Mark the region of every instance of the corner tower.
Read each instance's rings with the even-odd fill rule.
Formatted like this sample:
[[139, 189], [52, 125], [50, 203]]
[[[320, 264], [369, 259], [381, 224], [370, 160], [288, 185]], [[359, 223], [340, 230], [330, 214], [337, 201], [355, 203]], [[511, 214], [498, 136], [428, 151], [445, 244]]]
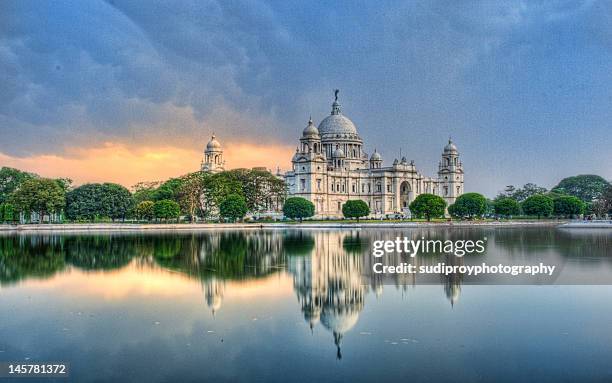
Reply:
[[448, 205], [450, 205], [454, 203], [457, 197], [464, 193], [464, 177], [463, 166], [459, 158], [459, 153], [457, 148], [450, 138], [449, 139], [448, 144], [445, 146], [439, 166], [438, 174], [439, 190], [439, 195], [444, 198]]

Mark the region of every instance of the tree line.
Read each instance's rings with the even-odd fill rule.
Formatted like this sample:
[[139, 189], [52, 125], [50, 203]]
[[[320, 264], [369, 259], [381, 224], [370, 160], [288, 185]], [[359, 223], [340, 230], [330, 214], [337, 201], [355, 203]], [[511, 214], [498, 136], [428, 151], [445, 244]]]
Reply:
[[[189, 221], [219, 219], [234, 221], [241, 219], [249, 212], [254, 213], [277, 211], [282, 208], [285, 217], [300, 220], [314, 216], [315, 208], [311, 202], [301, 197], [286, 198], [286, 187], [283, 180], [264, 170], [237, 169], [218, 173], [196, 172], [161, 182], [143, 182], [133, 186], [133, 192], [120, 185], [112, 183], [89, 183], [74, 188], [70, 179], [49, 179], [15, 169], [4, 167], [0, 171], [0, 222], [28, 221], [34, 212], [37, 217], [48, 217], [49, 221], [93, 222], [134, 220], [141, 221], [164, 221], [177, 220], [181, 217]], [[458, 197], [453, 205], [448, 206], [442, 197], [431, 194], [421, 194], [408, 206], [414, 217], [429, 219], [444, 217], [446, 210], [453, 217], [459, 219], [472, 219], [486, 217], [510, 218], [520, 216], [541, 217], [574, 217], [584, 214], [602, 217], [612, 212], [612, 185], [601, 177], [593, 175], [581, 175], [564, 179], [550, 191], [531, 182], [518, 189], [510, 184], [493, 201], [478, 193], [466, 193]], [[349, 200], [342, 207], [343, 217], [358, 219], [369, 216], [370, 209], [367, 203], [361, 200]]]
[[[561, 180], [558, 185], [550, 190], [532, 183], [525, 184], [522, 188], [517, 188], [512, 185], [507, 186], [495, 199], [491, 200], [478, 193], [466, 193], [458, 197], [453, 205], [448, 206], [448, 212], [453, 218], [464, 219], [471, 219], [485, 217], [491, 217], [510, 218], [520, 216], [525, 216], [541, 218], [548, 217], [573, 218], [584, 215], [603, 217], [612, 212], [612, 185], [600, 176], [592, 175], [579, 175]], [[421, 194], [410, 205], [411, 212], [420, 218], [438, 218], [443, 216], [447, 203], [440, 197], [429, 194]]]
[[69, 179], [50, 179], [4, 166], [0, 171], [0, 222], [30, 221], [32, 216], [38, 217], [37, 222], [46, 217], [51, 222], [57, 221], [88, 222], [138, 220], [143, 221], [162, 221], [177, 220], [181, 217], [192, 222], [196, 220], [225, 219], [232, 221], [244, 217], [248, 212], [259, 213], [274, 210], [281, 206], [286, 197], [285, 182], [264, 169], [237, 169], [214, 174], [206, 172], [195, 172], [161, 182], [144, 182], [133, 186], [133, 192], [121, 185], [113, 183], [89, 183], [74, 188]]

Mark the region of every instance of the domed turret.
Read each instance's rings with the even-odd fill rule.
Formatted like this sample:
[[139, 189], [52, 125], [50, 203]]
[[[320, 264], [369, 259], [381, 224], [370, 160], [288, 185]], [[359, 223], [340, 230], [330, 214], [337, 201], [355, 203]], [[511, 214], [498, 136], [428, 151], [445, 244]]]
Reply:
[[371, 156], [370, 159], [370, 168], [374, 169], [375, 168], [381, 168], [382, 162], [382, 158], [380, 154], [378, 153], [376, 149], [375, 150]]
[[375, 150], [371, 156], [370, 159], [372, 161], [381, 161], [382, 159], [381, 155], [378, 153], [376, 149]]
[[220, 143], [216, 138], [215, 134], [213, 132], [213, 134], [210, 141], [208, 142], [206, 147], [206, 151], [220, 151], [222, 148]]
[[452, 141], [449, 137], [449, 139], [448, 144], [445, 146], [444, 151], [446, 153], [457, 153], [458, 151], [457, 147], [456, 146]]
[[314, 138], [319, 136], [319, 131], [312, 121], [312, 118], [310, 118], [306, 127], [303, 131], [303, 137], [307, 137]]
[[204, 171], [213, 173], [223, 171], [225, 163], [223, 159], [223, 152], [222, 147], [220, 143], [216, 138], [215, 134], [213, 133], [210, 140], [207, 144], [204, 154], [204, 160], [202, 161], [201, 170]]

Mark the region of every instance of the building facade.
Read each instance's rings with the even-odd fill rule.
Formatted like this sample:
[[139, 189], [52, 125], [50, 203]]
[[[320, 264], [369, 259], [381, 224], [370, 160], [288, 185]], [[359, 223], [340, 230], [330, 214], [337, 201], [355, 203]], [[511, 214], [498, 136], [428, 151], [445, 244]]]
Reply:
[[408, 162], [405, 157], [394, 160], [391, 166], [384, 166], [382, 154], [375, 150], [370, 156], [366, 153], [363, 142], [353, 122], [342, 113], [337, 90], [330, 115], [324, 118], [318, 126], [310, 119], [302, 134], [300, 141], [292, 160], [292, 169], [285, 174], [289, 195], [303, 197], [313, 202], [317, 217], [342, 217], [342, 205], [349, 200], [359, 199], [367, 202], [374, 217], [395, 214], [410, 215], [408, 206], [419, 194], [428, 193], [440, 196], [450, 205], [464, 192], [464, 177], [463, 168], [456, 145], [449, 139], [448, 144], [444, 147], [438, 169], [437, 177], [428, 177], [419, 172], [413, 161]]

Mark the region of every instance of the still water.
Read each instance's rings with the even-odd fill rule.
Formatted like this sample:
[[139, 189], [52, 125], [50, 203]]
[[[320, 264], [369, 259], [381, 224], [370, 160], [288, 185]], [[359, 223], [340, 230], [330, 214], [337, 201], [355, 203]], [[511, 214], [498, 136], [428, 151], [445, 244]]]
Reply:
[[[152, 382], [173, 381], [364, 381], [379, 380], [505, 382], [612, 381], [612, 232], [608, 230], [537, 228], [449, 228], [392, 230], [262, 230], [203, 233], [7, 235], [0, 237], [0, 361], [33, 362], [69, 362], [72, 380], [81, 382], [114, 381]], [[426, 279], [402, 275], [383, 278], [372, 273], [371, 243], [377, 239], [392, 239], [398, 236], [477, 239], [487, 238], [487, 252], [475, 261], [434, 254], [420, 262], [502, 262], [510, 264], [541, 262], [558, 265], [560, 272], [552, 279], [531, 279], [512, 284], [440, 276]]]

